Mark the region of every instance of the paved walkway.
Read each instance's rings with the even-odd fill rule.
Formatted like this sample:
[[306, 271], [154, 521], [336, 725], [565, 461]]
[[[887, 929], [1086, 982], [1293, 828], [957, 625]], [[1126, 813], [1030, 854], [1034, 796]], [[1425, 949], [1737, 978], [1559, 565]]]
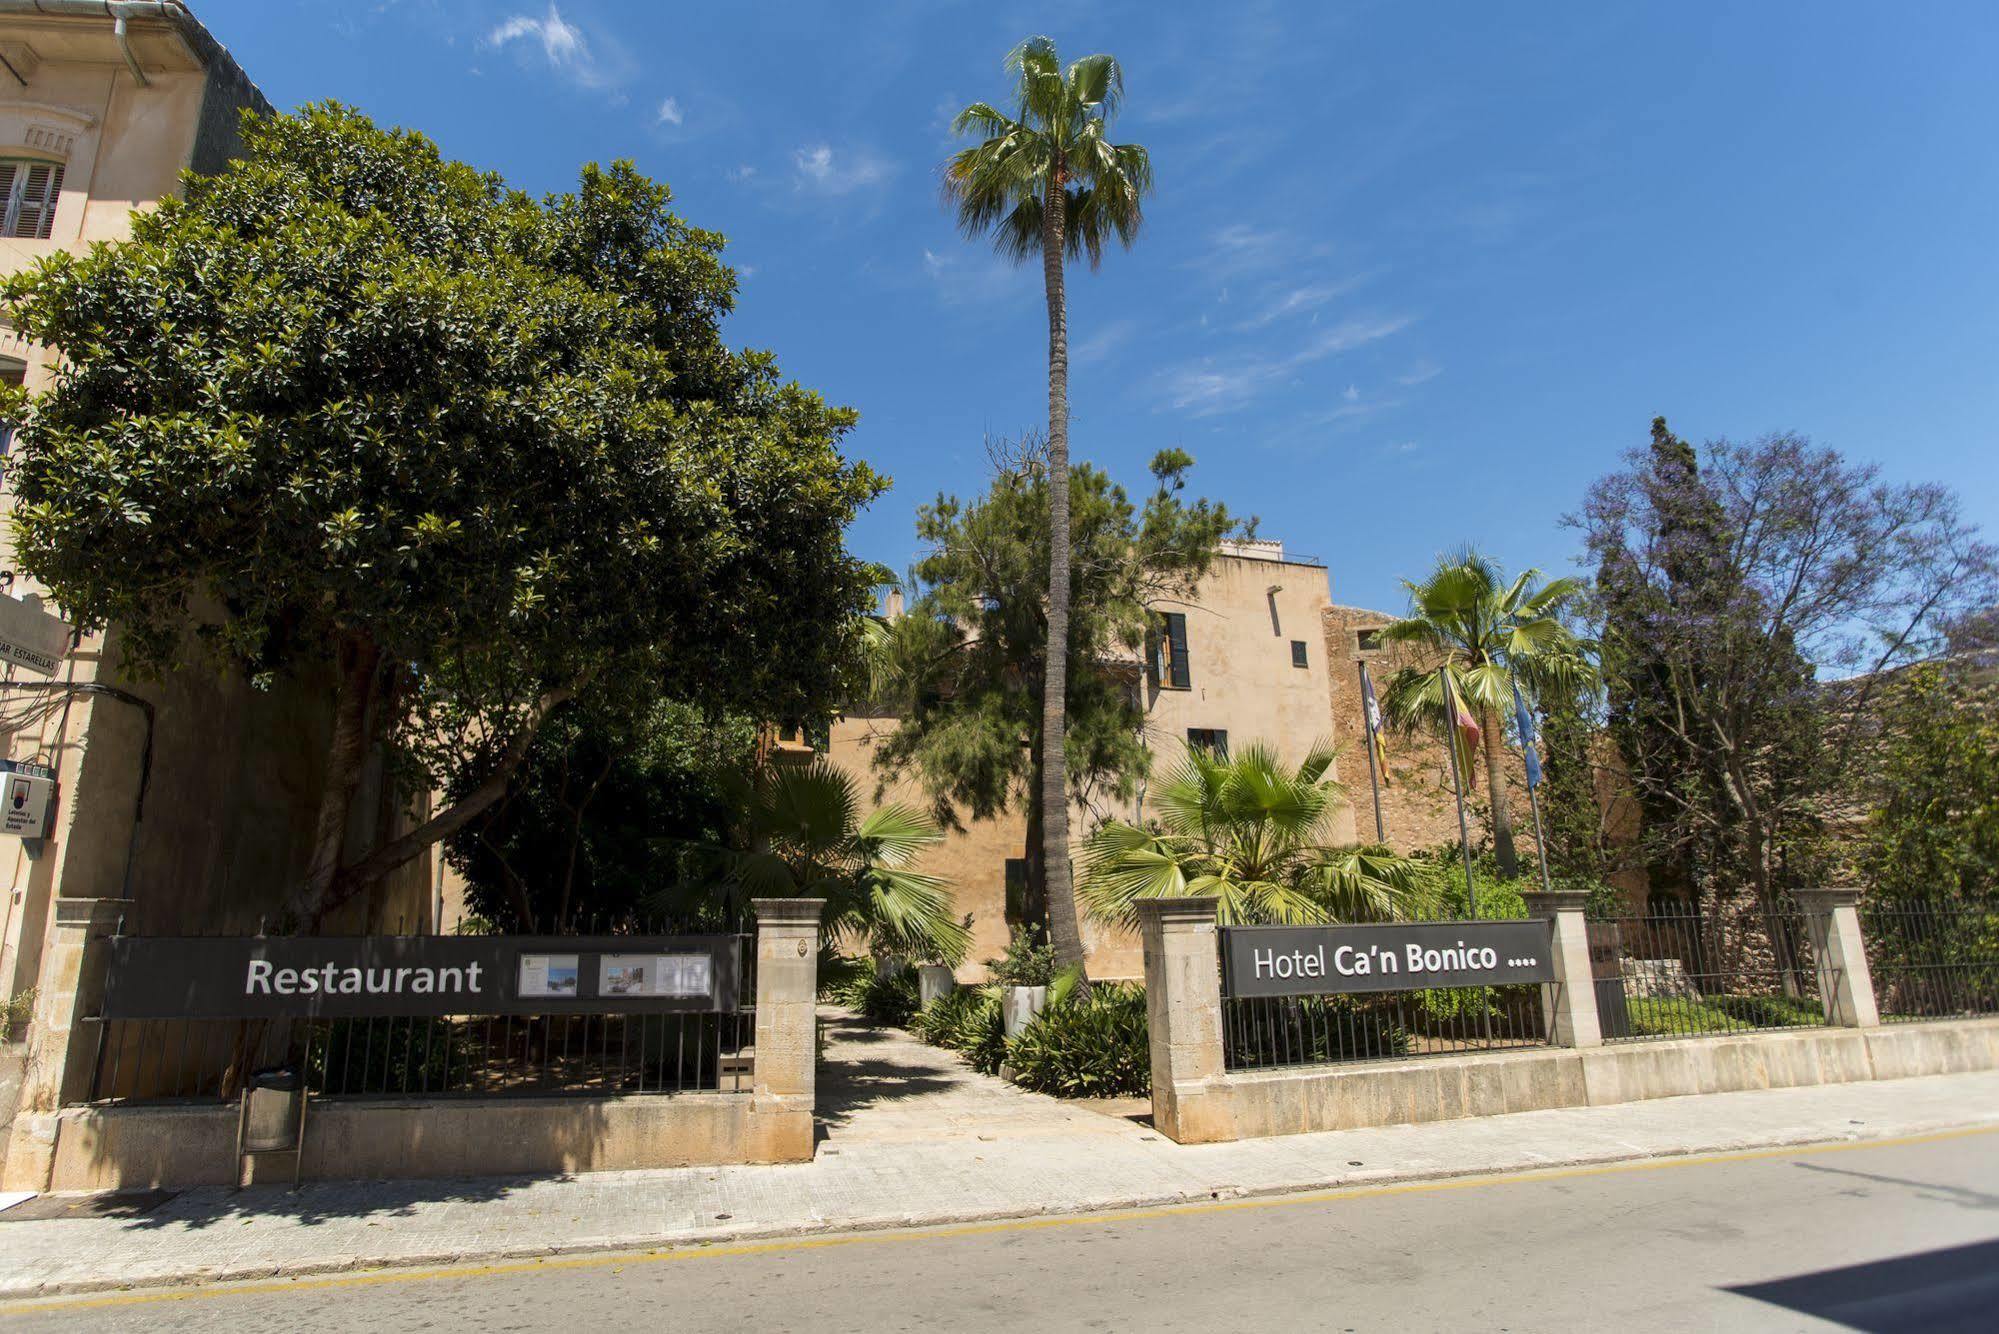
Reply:
[[1966, 1126], [1999, 1126], [1999, 1073], [1706, 1096], [1204, 1146], [1176, 1146], [1139, 1123], [1016, 1091], [898, 1035], [836, 1030], [829, 1052], [827, 1136], [813, 1163], [602, 1174], [566, 1179], [509, 1179], [312, 1185], [293, 1195], [278, 1187], [190, 1190], [126, 1214], [12, 1222], [0, 1211], [0, 1298], [154, 1284], [518, 1257], [1080, 1211], [1670, 1155], [1915, 1134]]

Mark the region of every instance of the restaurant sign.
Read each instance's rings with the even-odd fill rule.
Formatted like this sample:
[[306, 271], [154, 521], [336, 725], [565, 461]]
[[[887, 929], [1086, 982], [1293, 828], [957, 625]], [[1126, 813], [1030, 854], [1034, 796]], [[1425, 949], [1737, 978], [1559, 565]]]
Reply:
[[1303, 927], [1234, 927], [1221, 930], [1225, 993], [1233, 998], [1392, 991], [1552, 981], [1552, 924], [1544, 919]]
[[351, 937], [113, 937], [109, 942], [109, 964], [103, 1013], [106, 1019], [376, 1017], [506, 1014], [723, 1012], [737, 1009], [739, 936], [708, 935], [663, 937], [385, 936]]

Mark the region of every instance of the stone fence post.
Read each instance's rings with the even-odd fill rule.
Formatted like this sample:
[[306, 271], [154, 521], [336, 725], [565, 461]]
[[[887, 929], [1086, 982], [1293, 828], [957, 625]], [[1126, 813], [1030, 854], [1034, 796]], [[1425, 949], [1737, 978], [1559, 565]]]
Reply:
[[1585, 1048], [1603, 1045], [1584, 911], [1588, 893], [1581, 890], [1549, 890], [1523, 893], [1528, 917], [1552, 919], [1552, 962], [1555, 981], [1542, 987], [1548, 1044], [1557, 1047]]
[[1879, 1025], [1880, 1021], [1856, 907], [1861, 891], [1845, 887], [1821, 887], [1794, 891], [1804, 913], [1818, 967], [1821, 995], [1829, 1026], [1870, 1027]]
[[1154, 1128], [1178, 1143], [1219, 1142], [1237, 1138], [1232, 1101], [1225, 1085], [1216, 898], [1142, 898], [1138, 903], [1145, 969]]
[[100, 1025], [91, 1021], [101, 1008], [106, 970], [106, 949], [102, 942], [115, 932], [128, 903], [122, 900], [56, 897], [44, 942], [17, 1112], [6, 1147], [0, 1179], [8, 1189], [47, 1190], [53, 1165], [61, 1107], [88, 1100], [95, 1070]]
[[748, 1154], [748, 1161], [807, 1161], [813, 1157], [817, 1043], [816, 1017], [818, 948], [823, 900], [816, 898], [754, 900], [752, 906], [757, 919], [755, 1044], [752, 1089], [759, 1124], [758, 1143]]

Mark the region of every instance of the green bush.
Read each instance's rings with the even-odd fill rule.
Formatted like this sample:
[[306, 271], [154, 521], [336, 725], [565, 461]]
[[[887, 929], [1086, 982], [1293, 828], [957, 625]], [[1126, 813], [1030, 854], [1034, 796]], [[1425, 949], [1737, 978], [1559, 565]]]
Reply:
[[898, 967], [885, 972], [878, 971], [868, 981], [863, 991], [859, 1008], [864, 1017], [875, 1023], [901, 1027], [908, 1024], [919, 1008], [919, 989], [916, 974], [910, 968]]
[[1146, 1004], [1143, 988], [1134, 984], [1102, 983], [1094, 986], [1087, 997], [1045, 1011], [1008, 1046], [1007, 1057], [1015, 1082], [1026, 1088], [1063, 1097], [1143, 1096], [1150, 1093], [1150, 1062]]
[[865, 957], [853, 958], [822, 949], [819, 960], [819, 996], [821, 1000], [859, 1010], [863, 1003], [867, 987], [876, 970], [873, 960]]
[[910, 1023], [911, 1030], [927, 1042], [959, 1052], [977, 1069], [986, 1074], [996, 1074], [1006, 1055], [1001, 994], [998, 985], [955, 989], [919, 1012]]
[[1037, 942], [1033, 933], [1025, 928], [1015, 928], [1003, 958], [985, 960], [991, 980], [1001, 985], [1024, 986], [1038, 986], [1051, 984], [1055, 973], [1053, 945]]

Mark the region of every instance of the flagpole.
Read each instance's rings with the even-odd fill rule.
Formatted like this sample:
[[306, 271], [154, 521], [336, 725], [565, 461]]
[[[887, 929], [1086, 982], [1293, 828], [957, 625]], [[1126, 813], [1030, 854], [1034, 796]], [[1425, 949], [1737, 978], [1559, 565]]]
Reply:
[[1476, 891], [1469, 845], [1468, 827], [1457, 750], [1458, 730], [1459, 726], [1454, 691], [1448, 676], [1449, 667], [1447, 662], [1440, 670], [1440, 682], [1444, 695], [1446, 718], [1446, 738], [1461, 838], [1461, 849], [1467, 881], [1468, 906], [1473, 920], [1477, 917]]
[[[1530, 806], [1534, 822], [1537, 846], [1537, 858], [1545, 891], [1552, 892], [1548, 863], [1548, 856], [1538, 802], [1538, 782], [1529, 781]], [[1523, 732], [1521, 739], [1523, 756], [1536, 745], [1536, 739], [1532, 732]], [[1521, 705], [1522, 701], [1516, 680], [1509, 673], [1509, 680], [1513, 689], [1517, 706]], [[1523, 722], [1531, 721], [1531, 715], [1520, 709]]]
[[1385, 844], [1385, 836], [1377, 770], [1377, 758], [1378, 734], [1371, 711], [1367, 708], [1367, 702], [1372, 693], [1365, 660], [1357, 661], [1358, 674], [1362, 685], [1364, 730], [1367, 736], [1367, 748], [1370, 776], [1370, 783], [1374, 816], [1377, 829], [1377, 844]]

